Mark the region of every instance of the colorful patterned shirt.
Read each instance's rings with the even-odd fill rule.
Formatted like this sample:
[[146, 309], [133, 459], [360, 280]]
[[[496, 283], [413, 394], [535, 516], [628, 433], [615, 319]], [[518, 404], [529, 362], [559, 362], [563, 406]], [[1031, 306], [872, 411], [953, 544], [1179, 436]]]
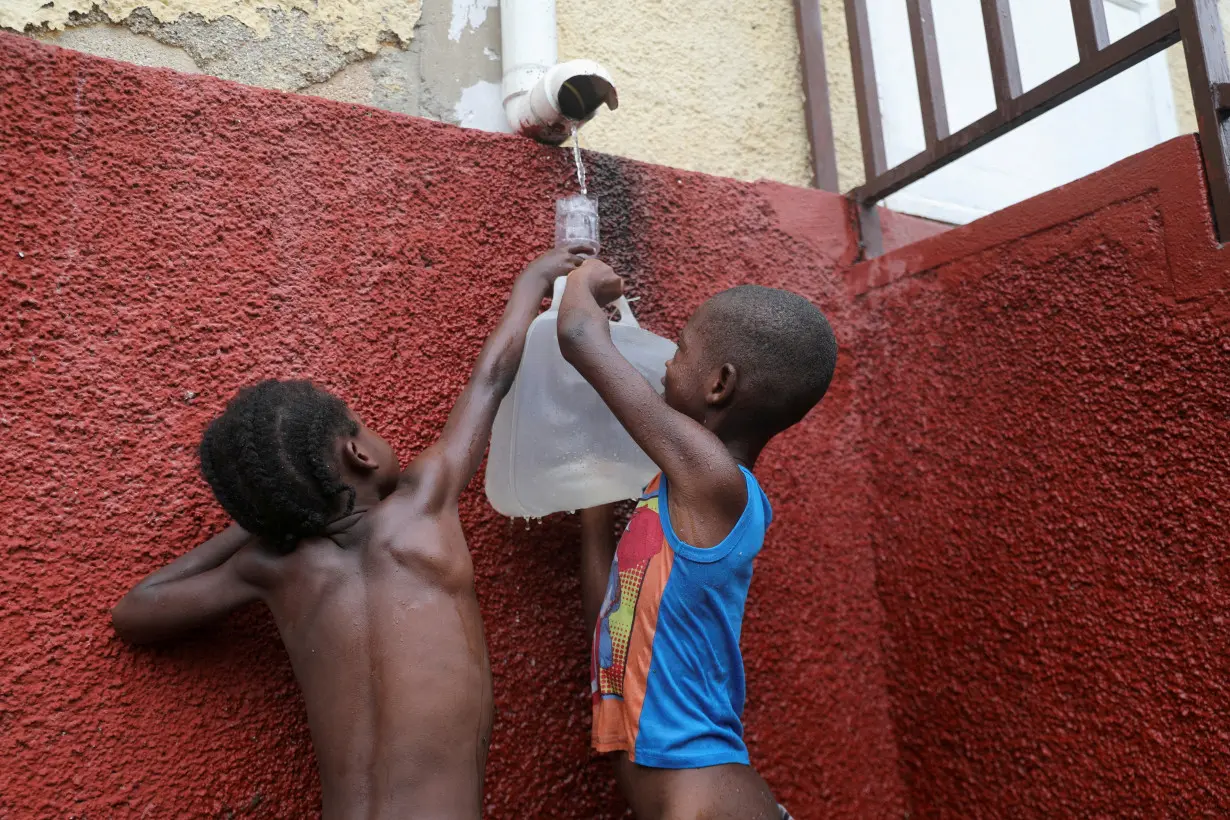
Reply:
[[593, 747], [600, 752], [625, 751], [638, 764], [661, 768], [695, 768], [728, 763], [749, 763], [740, 720], [745, 696], [744, 671], [739, 644], [745, 602], [752, 575], [752, 563], [761, 548], [772, 514], [769, 502], [752, 473], [742, 469], [747, 487], [747, 505], [730, 534], [714, 548], [696, 548], [679, 540], [670, 523], [667, 479], [660, 475], [646, 489], [618, 545], [592, 646]]

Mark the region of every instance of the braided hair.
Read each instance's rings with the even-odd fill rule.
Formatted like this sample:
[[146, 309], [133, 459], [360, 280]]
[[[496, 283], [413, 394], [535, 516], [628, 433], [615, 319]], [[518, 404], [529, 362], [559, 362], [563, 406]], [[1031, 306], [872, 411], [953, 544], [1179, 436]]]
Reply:
[[240, 391], [205, 431], [199, 450], [202, 474], [222, 507], [246, 531], [266, 537], [290, 552], [300, 538], [321, 534], [329, 522], [354, 510], [355, 488], [341, 481], [331, 447], [340, 435], [357, 435], [359, 429], [343, 401], [307, 381], [282, 381], [270, 379]]

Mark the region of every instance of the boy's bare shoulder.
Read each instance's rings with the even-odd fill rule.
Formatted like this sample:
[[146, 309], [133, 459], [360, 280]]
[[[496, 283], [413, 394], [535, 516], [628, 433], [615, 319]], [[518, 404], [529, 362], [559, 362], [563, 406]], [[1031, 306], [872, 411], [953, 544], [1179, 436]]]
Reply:
[[365, 523], [365, 549], [388, 554], [403, 566], [435, 577], [449, 586], [472, 583], [473, 568], [460, 523], [456, 505], [438, 505], [432, 498], [433, 488], [420, 481], [403, 481], [394, 492], [368, 513]]

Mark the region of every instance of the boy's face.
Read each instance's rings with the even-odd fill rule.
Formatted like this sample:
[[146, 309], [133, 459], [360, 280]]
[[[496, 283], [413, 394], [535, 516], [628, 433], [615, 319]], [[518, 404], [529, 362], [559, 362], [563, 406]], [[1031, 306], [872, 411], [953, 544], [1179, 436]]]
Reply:
[[703, 423], [706, 409], [705, 396], [706, 363], [704, 359], [703, 306], [689, 320], [679, 337], [677, 350], [673, 358], [667, 362], [663, 383], [665, 388], [664, 399], [671, 408]]

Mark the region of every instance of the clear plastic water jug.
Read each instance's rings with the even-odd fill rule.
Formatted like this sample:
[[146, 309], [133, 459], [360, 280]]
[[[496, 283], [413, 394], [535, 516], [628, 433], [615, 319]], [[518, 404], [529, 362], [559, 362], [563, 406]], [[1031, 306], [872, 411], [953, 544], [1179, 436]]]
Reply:
[[[485, 481], [486, 494], [493, 508], [509, 517], [536, 518], [562, 511], [571, 511], [636, 497], [658, 469], [632, 439], [592, 387], [563, 358], [557, 339], [557, 317], [567, 277], [556, 280], [550, 308], [536, 318], [529, 328], [518, 375], [495, 417]], [[625, 298], [618, 300], [619, 320], [610, 324], [615, 347], [661, 394], [666, 362], [674, 355], [676, 344], [639, 327]]]

